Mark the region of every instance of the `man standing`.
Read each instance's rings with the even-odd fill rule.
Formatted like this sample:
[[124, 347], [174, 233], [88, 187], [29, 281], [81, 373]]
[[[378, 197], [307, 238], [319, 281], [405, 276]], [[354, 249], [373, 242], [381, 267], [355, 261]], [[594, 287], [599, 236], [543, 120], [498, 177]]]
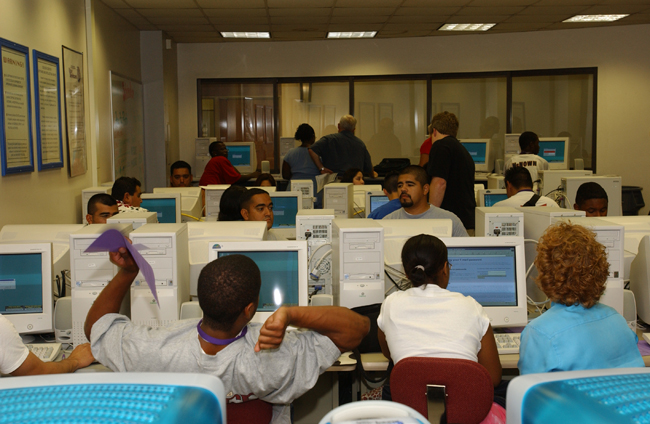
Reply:
[[171, 187], [190, 187], [192, 183], [193, 177], [191, 171], [191, 166], [187, 162], [183, 161], [176, 161], [171, 165], [170, 172], [170, 183]]
[[111, 193], [113, 197], [117, 202], [119, 212], [148, 212], [148, 210], [140, 207], [142, 202], [141, 195], [142, 194], [140, 181], [132, 177], [120, 177], [114, 182]]
[[[382, 219], [387, 215], [401, 208], [401, 205], [399, 197], [399, 191], [397, 187], [399, 172], [393, 171], [386, 175], [382, 184], [383, 193], [389, 198], [389, 202], [377, 208], [368, 215], [368, 218], [373, 219]], [[370, 207], [370, 205], [366, 205], [367, 211]]]
[[474, 213], [476, 205], [474, 190], [474, 179], [475, 167], [474, 162], [469, 153], [456, 138], [459, 125], [458, 120], [454, 114], [445, 111], [437, 114], [432, 118], [431, 127], [432, 146], [430, 151], [427, 171], [431, 181], [430, 185], [429, 202], [433, 205], [454, 213], [462, 222], [465, 227], [472, 233], [475, 225], [474, 218]]
[[86, 220], [88, 224], [105, 224], [109, 218], [119, 213], [117, 201], [112, 196], [105, 193], [98, 193], [91, 197], [88, 202]]
[[342, 174], [350, 168], [360, 168], [365, 176], [376, 176], [373, 169], [370, 155], [363, 141], [354, 135], [356, 127], [357, 121], [352, 115], [344, 115], [340, 120], [337, 133], [324, 136], [310, 147], [309, 153], [313, 161], [321, 173], [335, 173]]
[[499, 207], [544, 206], [555, 207], [560, 207], [551, 198], [537, 195], [533, 192], [533, 183], [529, 171], [523, 167], [512, 167], [506, 171], [504, 179], [506, 187], [507, 199], [496, 203], [492, 206]]
[[220, 141], [215, 141], [209, 145], [209, 152], [212, 158], [206, 166], [199, 183], [200, 186], [220, 184], [229, 184], [242, 183], [252, 178], [256, 178], [259, 174], [257, 171], [249, 174], [241, 175], [232, 164], [227, 157], [228, 153], [228, 149], [224, 143]]
[[468, 234], [460, 219], [453, 213], [429, 204], [428, 199], [429, 190], [428, 175], [424, 169], [414, 164], [403, 169], [399, 174], [397, 187], [399, 194], [399, 198], [402, 208], [385, 216], [383, 219], [448, 219], [452, 220], [452, 237], [467, 237]]
[[538, 136], [534, 132], [526, 131], [520, 135], [519, 142], [521, 153], [511, 157], [504, 163], [504, 172], [512, 167], [517, 166], [526, 168], [530, 173], [533, 183], [534, 188], [539, 185], [540, 179], [538, 170], [549, 170], [549, 163], [543, 158], [538, 155], [540, 149]]

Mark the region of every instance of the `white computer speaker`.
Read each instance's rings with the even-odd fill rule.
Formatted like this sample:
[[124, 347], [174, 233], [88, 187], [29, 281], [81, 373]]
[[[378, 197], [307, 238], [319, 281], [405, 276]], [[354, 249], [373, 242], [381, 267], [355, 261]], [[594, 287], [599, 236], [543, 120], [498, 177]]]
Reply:
[[623, 314], [624, 318], [627, 322], [629, 327], [636, 333], [637, 315], [636, 305], [634, 293], [630, 290], [623, 290]]
[[195, 301], [185, 302], [181, 303], [180, 315], [180, 319], [203, 318], [203, 312], [199, 305], [199, 302]]
[[268, 161], [261, 161], [261, 172], [264, 173], [270, 173], [270, 162]]
[[61, 343], [72, 343], [72, 306], [71, 297], [63, 297], [58, 299], [55, 305], [54, 316], [54, 330], [56, 342]]
[[316, 294], [311, 297], [311, 306], [332, 306], [333, 304], [333, 296], [328, 294]]

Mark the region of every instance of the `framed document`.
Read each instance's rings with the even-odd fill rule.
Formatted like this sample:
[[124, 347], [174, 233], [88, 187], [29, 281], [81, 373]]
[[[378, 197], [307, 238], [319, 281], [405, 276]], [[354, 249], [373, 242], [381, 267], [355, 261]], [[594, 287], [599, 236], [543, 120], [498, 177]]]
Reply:
[[30, 172], [34, 171], [31, 126], [31, 110], [28, 48], [24, 46], [0, 38], [0, 49], [1, 53], [0, 68], [0, 141], [2, 161], [1, 169], [3, 176], [11, 173]]
[[36, 127], [38, 170], [63, 167], [63, 152], [61, 126], [61, 114], [59, 72], [59, 59], [55, 57], [33, 50], [33, 61]]
[[62, 46], [63, 58], [63, 74], [65, 98], [66, 129], [67, 137], [67, 146], [70, 176], [74, 177], [85, 174], [87, 170], [87, 149], [85, 135], [84, 79], [83, 60], [83, 54]]

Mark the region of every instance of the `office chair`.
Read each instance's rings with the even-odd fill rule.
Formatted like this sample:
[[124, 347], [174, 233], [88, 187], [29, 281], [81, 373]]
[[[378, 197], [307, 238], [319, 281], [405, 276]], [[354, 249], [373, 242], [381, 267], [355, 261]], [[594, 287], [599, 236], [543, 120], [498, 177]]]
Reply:
[[423, 424], [430, 424], [425, 417], [411, 407], [395, 402], [379, 400], [371, 401], [353, 402], [340, 406], [331, 411], [322, 418], [319, 424], [351, 423], [355, 422], [368, 423], [375, 419], [394, 419], [390, 422], [403, 422]]
[[240, 403], [228, 403], [227, 408], [228, 424], [267, 424], [271, 422], [272, 414], [272, 405], [259, 399], [258, 399]]
[[226, 423], [225, 391], [221, 380], [211, 375], [183, 373], [85, 373], [81, 374], [51, 375], [5, 378], [0, 379], [0, 421], [5, 422], [73, 423], [78, 424], [106, 422], [154, 423], [176, 423], [189, 422], [193, 424]]
[[493, 384], [490, 375], [484, 367], [476, 362], [462, 359], [412, 357], [400, 360], [395, 366], [391, 374], [390, 388], [393, 401], [408, 405], [429, 419], [430, 423], [439, 423], [444, 413], [448, 423], [479, 423], [484, 419], [492, 407], [494, 392]]

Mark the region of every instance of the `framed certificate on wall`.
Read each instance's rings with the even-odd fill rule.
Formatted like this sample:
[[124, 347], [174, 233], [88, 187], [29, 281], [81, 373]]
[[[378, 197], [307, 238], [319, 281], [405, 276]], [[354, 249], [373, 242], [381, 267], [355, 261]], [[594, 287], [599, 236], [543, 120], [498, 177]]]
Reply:
[[61, 125], [61, 113], [59, 59], [33, 49], [33, 63], [36, 127], [38, 170], [63, 167], [63, 151]]

